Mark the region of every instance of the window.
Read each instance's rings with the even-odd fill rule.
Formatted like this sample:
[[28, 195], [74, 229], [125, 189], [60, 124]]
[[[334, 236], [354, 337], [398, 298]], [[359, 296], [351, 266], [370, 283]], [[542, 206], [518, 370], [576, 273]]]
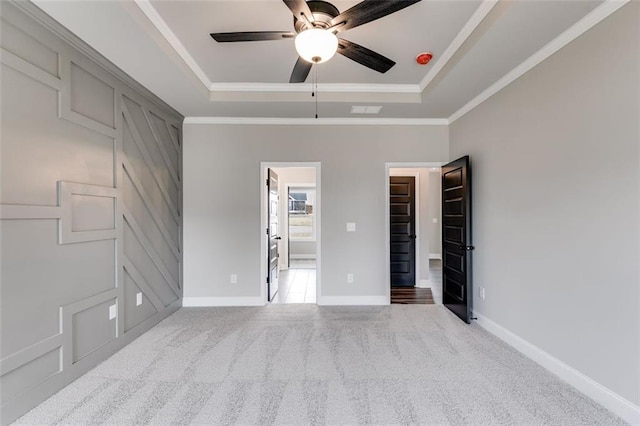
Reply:
[[315, 188], [304, 188], [290, 187], [288, 200], [289, 220], [289, 236], [290, 240], [315, 240], [315, 221], [314, 216], [315, 194]]

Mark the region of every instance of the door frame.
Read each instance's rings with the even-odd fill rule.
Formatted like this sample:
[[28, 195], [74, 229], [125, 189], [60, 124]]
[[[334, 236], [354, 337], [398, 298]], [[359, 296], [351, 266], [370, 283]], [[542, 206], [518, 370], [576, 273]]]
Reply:
[[[390, 182], [390, 168], [424, 168], [441, 167], [445, 162], [386, 162], [385, 165], [385, 258], [385, 282], [387, 302], [390, 305], [391, 293], [390, 260], [391, 256], [390, 249], [390, 192], [389, 188]], [[419, 241], [422, 231], [420, 224], [419, 217], [420, 192], [419, 173], [408, 172], [400, 175], [405, 176], [415, 177], [415, 192], [416, 196], [415, 200], [416, 236], [417, 243], [415, 249], [415, 272], [416, 276], [415, 281], [417, 285], [420, 281], [420, 246]], [[394, 176], [401, 176], [397, 174]]]
[[260, 178], [259, 182], [260, 186], [260, 230], [259, 234], [260, 238], [260, 297], [264, 305], [268, 304], [267, 295], [266, 277], [268, 276], [268, 265], [266, 261], [267, 240], [265, 237], [265, 231], [268, 219], [266, 212], [267, 206], [267, 200], [265, 186], [268, 170], [270, 168], [306, 167], [315, 169], [316, 191], [316, 199], [317, 207], [315, 207], [316, 233], [316, 303], [320, 300], [321, 290], [321, 187], [321, 162], [270, 162], [262, 161], [260, 164]]

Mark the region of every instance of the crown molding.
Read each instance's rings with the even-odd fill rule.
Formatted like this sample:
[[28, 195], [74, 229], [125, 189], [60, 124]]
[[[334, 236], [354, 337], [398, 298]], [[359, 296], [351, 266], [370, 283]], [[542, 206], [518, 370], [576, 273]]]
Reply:
[[[270, 98], [269, 101], [283, 101], [296, 102], [301, 101], [293, 95], [290, 99], [286, 94], [310, 93], [312, 84], [268, 83], [213, 83], [153, 6], [150, 0], [134, 0], [135, 3], [156, 29], [160, 33], [209, 92], [209, 101], [262, 101], [262, 94], [279, 94], [279, 98]], [[416, 84], [318, 84], [319, 91], [327, 95], [337, 94], [336, 101], [349, 102], [371, 101], [378, 102], [403, 102], [416, 103], [420, 102], [421, 88]], [[361, 97], [366, 94], [372, 94], [365, 99]], [[254, 97], [246, 96], [251, 93], [255, 93]], [[349, 94], [353, 94], [353, 98], [348, 98]], [[383, 95], [376, 98], [376, 94]]]
[[154, 7], [151, 5], [150, 0], [134, 0], [135, 3], [177, 53], [196, 76], [203, 84], [207, 89], [211, 86], [212, 82], [183, 45]]
[[587, 31], [629, 2], [631, 0], [605, 0], [603, 3], [572, 26], [527, 59], [517, 66], [462, 107], [448, 118], [448, 122], [451, 124], [475, 108], [533, 68], [548, 58], [556, 52]]
[[418, 85], [419, 92], [424, 91], [426, 87], [430, 84], [451, 59], [464, 43], [478, 27], [498, 2], [498, 0], [483, 0], [483, 1], [447, 48]]
[[[406, 93], [417, 94], [421, 93], [420, 86], [412, 84], [373, 84], [319, 83], [317, 85], [318, 91], [324, 93]], [[298, 83], [294, 84], [288, 83], [211, 83], [208, 89], [213, 92], [303, 92], [308, 93], [312, 90], [314, 85], [310, 83]]]
[[316, 119], [312, 118], [285, 118], [263, 117], [185, 117], [183, 124], [219, 124], [242, 125], [384, 125], [417, 126], [445, 126], [449, 124], [448, 119], [440, 119], [430, 118], [422, 119], [400, 118], [320, 118]]

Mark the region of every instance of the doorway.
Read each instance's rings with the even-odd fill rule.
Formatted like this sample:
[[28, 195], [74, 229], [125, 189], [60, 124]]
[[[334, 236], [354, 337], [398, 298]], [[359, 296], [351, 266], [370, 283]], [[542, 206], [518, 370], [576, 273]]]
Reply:
[[440, 163], [386, 163], [387, 176], [386, 195], [387, 277], [390, 303], [442, 303], [441, 263], [441, 222]]
[[[278, 163], [261, 163], [263, 180], [262, 199], [262, 225], [267, 227], [267, 233], [272, 233], [264, 239], [262, 254], [266, 280], [265, 291], [265, 302], [274, 304], [305, 303], [317, 303], [320, 292], [320, 211], [320, 163]], [[277, 176], [277, 198], [274, 203], [273, 191], [264, 188], [264, 182], [273, 182], [273, 176]], [[275, 283], [277, 290], [272, 291]]]

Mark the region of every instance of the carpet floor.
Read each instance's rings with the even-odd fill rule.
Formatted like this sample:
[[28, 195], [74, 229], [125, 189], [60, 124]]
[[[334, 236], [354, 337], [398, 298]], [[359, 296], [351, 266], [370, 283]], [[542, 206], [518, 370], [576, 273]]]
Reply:
[[286, 425], [322, 424], [531, 425], [624, 425], [621, 420], [478, 326], [464, 324], [440, 305], [398, 305], [374, 307], [321, 307], [314, 305], [271, 305], [257, 308], [183, 308], [18, 420], [15, 424], [119, 424]]

